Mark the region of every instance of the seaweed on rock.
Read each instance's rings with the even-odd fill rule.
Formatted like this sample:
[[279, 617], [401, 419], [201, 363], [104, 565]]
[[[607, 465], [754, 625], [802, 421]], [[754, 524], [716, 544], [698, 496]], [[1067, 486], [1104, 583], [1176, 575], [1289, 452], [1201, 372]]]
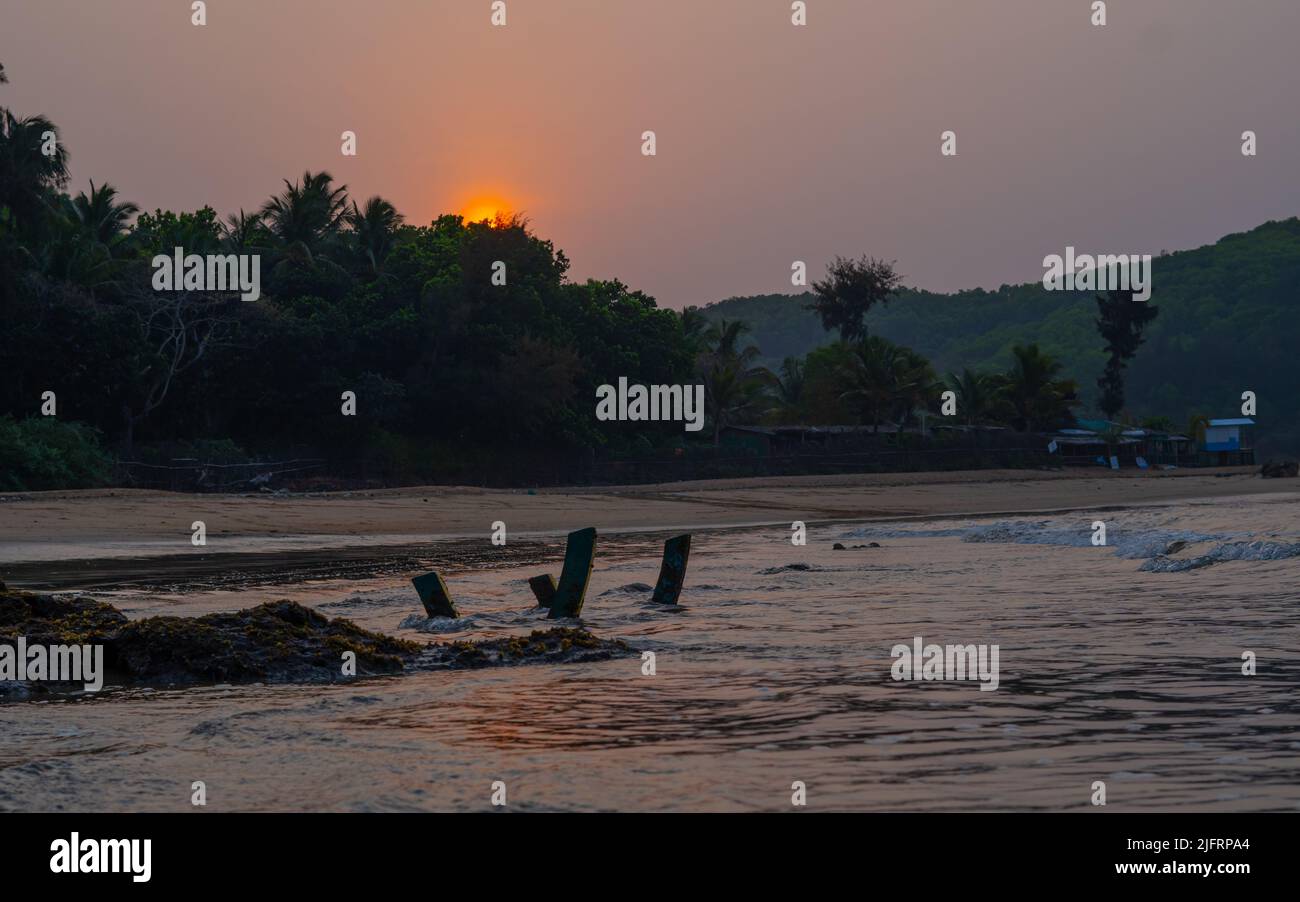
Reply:
[[[415, 670], [482, 667], [525, 663], [600, 660], [632, 652], [625, 642], [598, 638], [585, 630], [567, 627], [535, 631], [529, 636], [426, 645], [366, 630], [343, 618], [333, 619], [291, 600], [268, 602], [248, 609], [194, 617], [158, 616], [131, 621], [112, 605], [84, 596], [54, 596], [4, 588], [0, 583], [0, 644], [15, 646], [20, 635], [28, 644], [103, 645], [105, 668], [116, 684], [180, 685], [221, 682], [334, 682], [352, 678], [343, 674], [342, 660], [348, 651], [355, 654], [357, 676], [394, 674]], [[26, 685], [12, 696], [23, 697], [35, 686]]]

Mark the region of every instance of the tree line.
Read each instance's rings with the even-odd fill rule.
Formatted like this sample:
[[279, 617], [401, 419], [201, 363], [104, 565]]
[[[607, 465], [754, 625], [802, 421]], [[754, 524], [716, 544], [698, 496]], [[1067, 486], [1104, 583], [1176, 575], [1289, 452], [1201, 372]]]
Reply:
[[[959, 422], [968, 425], [1001, 425], [1025, 432], [1051, 430], [1071, 424], [1081, 403], [1078, 382], [1062, 376], [1063, 364], [1033, 342], [1012, 347], [1013, 365], [1004, 372], [963, 370], [940, 377], [929, 360], [915, 350], [868, 333], [866, 319], [872, 309], [896, 299], [904, 282], [892, 263], [865, 256], [859, 259], [834, 258], [824, 278], [813, 283], [809, 309], [815, 313], [825, 331], [837, 333], [840, 339], [802, 355], [786, 356], [777, 372], [759, 365], [760, 347], [741, 342], [749, 327], [739, 320], [706, 320], [708, 366], [703, 371], [715, 430], [747, 422], [818, 424], [914, 425], [922, 412], [941, 413], [944, 393], [951, 392]], [[1116, 416], [1125, 406], [1125, 370], [1143, 342], [1143, 330], [1159, 314], [1156, 306], [1132, 300], [1132, 291], [1112, 291], [1096, 296], [1096, 327], [1105, 344], [1107, 364], [1097, 383], [1102, 391], [1101, 409], [1108, 416]], [[687, 308], [686, 318], [705, 317], [699, 308]]]
[[[107, 182], [69, 191], [69, 153], [54, 122], [0, 108], [0, 357], [5, 377], [0, 386], [0, 488], [32, 488], [103, 481], [110, 453], [126, 460], [169, 454], [248, 456], [308, 450], [336, 460], [383, 456], [413, 478], [436, 478], [471, 462], [545, 453], [627, 455], [688, 442], [677, 423], [602, 423], [593, 416], [597, 386], [624, 378], [641, 384], [705, 384], [707, 435], [716, 445], [726, 425], [766, 422], [910, 423], [950, 385], [966, 422], [1004, 421], [1023, 429], [1047, 429], [1068, 421], [1078, 393], [1056, 362], [1033, 346], [1018, 349], [1015, 369], [1005, 374], [964, 373], [944, 383], [920, 354], [865, 332], [863, 315], [896, 294], [901, 281], [888, 263], [836, 259], [816, 288], [819, 315], [842, 339], [772, 371], [760, 366], [743, 322], [709, 322], [699, 310], [671, 311], [616, 279], [570, 281], [568, 258], [516, 215], [476, 223], [446, 214], [425, 225], [410, 225], [388, 198], [355, 196], [326, 171], [308, 171], [283, 183], [259, 208], [220, 217], [214, 209], [141, 211]], [[180, 246], [188, 254], [257, 254], [261, 259], [262, 298], [250, 304], [227, 292], [153, 290], [151, 260]], [[1123, 362], [1136, 348], [1137, 322], [1123, 323], [1099, 301], [1102, 319], [1113, 325], [1116, 367], [1106, 375], [1121, 392]], [[57, 419], [39, 416], [46, 391], [57, 397]], [[355, 392], [356, 417], [341, 416], [340, 397]], [[505, 284], [490, 278], [503, 262]]]

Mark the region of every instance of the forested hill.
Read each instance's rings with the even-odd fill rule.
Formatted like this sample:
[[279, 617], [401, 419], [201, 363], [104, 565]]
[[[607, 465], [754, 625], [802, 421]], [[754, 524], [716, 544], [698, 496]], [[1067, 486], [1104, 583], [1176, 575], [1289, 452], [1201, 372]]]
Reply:
[[[1160, 311], [1128, 372], [1128, 411], [1137, 417], [1168, 416], [1181, 428], [1195, 412], [1218, 416], [1239, 416], [1242, 391], [1257, 392], [1261, 440], [1267, 439], [1266, 450], [1300, 452], [1300, 219], [1293, 218], [1225, 237], [1212, 246], [1160, 256], [1153, 261], [1153, 303]], [[1034, 342], [1065, 363], [1065, 375], [1079, 380], [1088, 412], [1095, 412], [1096, 380], [1105, 365], [1103, 343], [1095, 328], [1096, 305], [1090, 293], [1049, 292], [1036, 282], [987, 291], [977, 289], [949, 295], [908, 290], [867, 317], [868, 330], [929, 356], [938, 372], [1006, 369], [1014, 344]], [[835, 340], [805, 308], [809, 296], [768, 295], [724, 300], [704, 308], [706, 317], [744, 320], [769, 366]]]

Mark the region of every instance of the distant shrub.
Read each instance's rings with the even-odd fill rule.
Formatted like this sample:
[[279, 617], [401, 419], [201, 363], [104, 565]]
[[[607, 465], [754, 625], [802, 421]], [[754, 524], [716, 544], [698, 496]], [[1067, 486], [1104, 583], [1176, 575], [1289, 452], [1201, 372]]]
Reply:
[[5, 416], [0, 418], [0, 490], [13, 491], [97, 487], [106, 484], [110, 478], [112, 458], [101, 448], [98, 431], [82, 423], [60, 421], [53, 417], [32, 417], [21, 421]]

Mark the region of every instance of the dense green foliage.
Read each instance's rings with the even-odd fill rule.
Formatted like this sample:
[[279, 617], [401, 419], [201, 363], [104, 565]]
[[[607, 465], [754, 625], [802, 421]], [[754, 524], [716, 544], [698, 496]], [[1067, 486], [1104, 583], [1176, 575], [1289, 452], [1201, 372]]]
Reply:
[[91, 429], [81, 424], [60, 422], [57, 418], [38, 416], [19, 421], [4, 415], [0, 420], [0, 491], [39, 490], [72, 486], [91, 487], [106, 483], [110, 475], [110, 461], [99, 445], [98, 438]]
[[[8, 375], [0, 395], [0, 411], [33, 412], [44, 389], [57, 392], [62, 414], [94, 424], [116, 441], [226, 436], [253, 448], [313, 445], [357, 447], [383, 433], [474, 443], [522, 442], [537, 448], [608, 442], [590, 412], [595, 385], [622, 377], [644, 382], [682, 382], [691, 368], [678, 317], [617, 282], [565, 283], [566, 259], [519, 223], [469, 224], [446, 216], [429, 226], [397, 228], [379, 274], [374, 253], [354, 231], [340, 237], [337, 246], [299, 257], [269, 241], [263, 252], [263, 300], [251, 303], [200, 295], [167, 298], [150, 293], [148, 258], [197, 225], [200, 235], [185, 245], [228, 249], [235, 239], [207, 212], [144, 216], [122, 240], [112, 282], [78, 283], [35, 268], [23, 273], [16, 296], [7, 302], [0, 350]], [[357, 418], [339, 415], [341, 392], [357, 393]], [[498, 259], [507, 264], [507, 286], [490, 285], [490, 265]], [[174, 362], [180, 340], [189, 345]]]
[[[1160, 256], [1153, 261], [1153, 302], [1161, 312], [1143, 331], [1145, 342], [1125, 370], [1125, 418], [1135, 422], [1161, 416], [1181, 428], [1197, 413], [1223, 417], [1239, 415], [1242, 391], [1257, 392], [1260, 446], [1293, 453], [1300, 445], [1300, 340], [1300, 318], [1295, 309], [1300, 288], [1300, 220], [1290, 219], [1226, 237], [1212, 246]], [[903, 289], [886, 305], [873, 307], [865, 320], [869, 332], [912, 348], [932, 361], [938, 372], [1005, 370], [1013, 364], [1012, 346], [1034, 343], [1063, 364], [1062, 375], [1079, 383], [1084, 406], [1075, 413], [1100, 415], [1098, 381], [1105, 371], [1108, 355], [1095, 323], [1098, 311], [1094, 293], [1046, 292], [1039, 283], [947, 295]], [[801, 356], [832, 341], [815, 313], [804, 308], [814, 299], [812, 293], [795, 296], [776, 295], [729, 299], [703, 309], [705, 318], [747, 321], [765, 365], [776, 366], [786, 357]]]
[[[1070, 423], [1081, 385], [1094, 386], [1108, 357], [1088, 294], [1049, 293], [1033, 284], [947, 296], [898, 288], [891, 265], [873, 259], [837, 260], [811, 294], [734, 299], [678, 315], [616, 280], [571, 282], [567, 257], [518, 218], [472, 223], [447, 214], [424, 226], [408, 225], [393, 204], [378, 196], [359, 202], [327, 172], [305, 172], [254, 210], [220, 219], [215, 210], [141, 212], [107, 183], [68, 194], [68, 153], [53, 122], [0, 111], [0, 418], [0, 489], [98, 484], [110, 476], [101, 442], [126, 459], [162, 463], [179, 456], [232, 464], [243, 456], [318, 456], [391, 479], [445, 478], [524, 461], [641, 453], [713, 441], [729, 423], [910, 424], [952, 387], [964, 421], [1044, 430]], [[1183, 423], [1196, 413], [1232, 414], [1243, 390], [1257, 391], [1263, 422], [1298, 419], [1297, 319], [1285, 303], [1300, 282], [1300, 222], [1290, 220], [1155, 262], [1154, 283], [1162, 314], [1143, 326], [1141, 351], [1130, 321], [1112, 317], [1112, 381], [1123, 375], [1130, 410]], [[704, 384], [706, 431], [685, 434], [680, 423], [600, 422], [594, 414], [596, 387], [623, 379], [641, 385]], [[246, 254], [260, 259], [260, 299], [248, 303], [231, 291], [158, 290], [152, 261], [181, 247], [186, 254]], [[46, 391], [57, 394], [57, 419], [37, 416]], [[356, 416], [341, 415], [347, 392], [355, 393]]]
[[[690, 382], [695, 356], [680, 316], [617, 281], [569, 282], [567, 258], [516, 218], [470, 224], [452, 215], [419, 227], [406, 224], [391, 203], [376, 197], [359, 204], [326, 172], [306, 172], [252, 213], [241, 212], [222, 222], [213, 210], [139, 212], [106, 184], [72, 196], [66, 193], [68, 152], [59, 141], [55, 156], [43, 152], [54, 125], [41, 117], [20, 118], [0, 108], [0, 273], [3, 277], [0, 412], [22, 419], [37, 414], [43, 391], [57, 394], [59, 420], [88, 423], [124, 456], [148, 456], [142, 445], [228, 442], [259, 455], [302, 450], [341, 460], [388, 458], [414, 474], [481, 459], [483, 449], [533, 452], [625, 447], [635, 440], [681, 438], [681, 425], [600, 423], [593, 416], [595, 386], [623, 378], [646, 384]], [[247, 303], [231, 292], [155, 290], [153, 258], [181, 246], [186, 254], [258, 254], [262, 298]], [[356, 394], [356, 417], [341, 415], [342, 395]], [[505, 284], [493, 284], [494, 267], [504, 264]]]

